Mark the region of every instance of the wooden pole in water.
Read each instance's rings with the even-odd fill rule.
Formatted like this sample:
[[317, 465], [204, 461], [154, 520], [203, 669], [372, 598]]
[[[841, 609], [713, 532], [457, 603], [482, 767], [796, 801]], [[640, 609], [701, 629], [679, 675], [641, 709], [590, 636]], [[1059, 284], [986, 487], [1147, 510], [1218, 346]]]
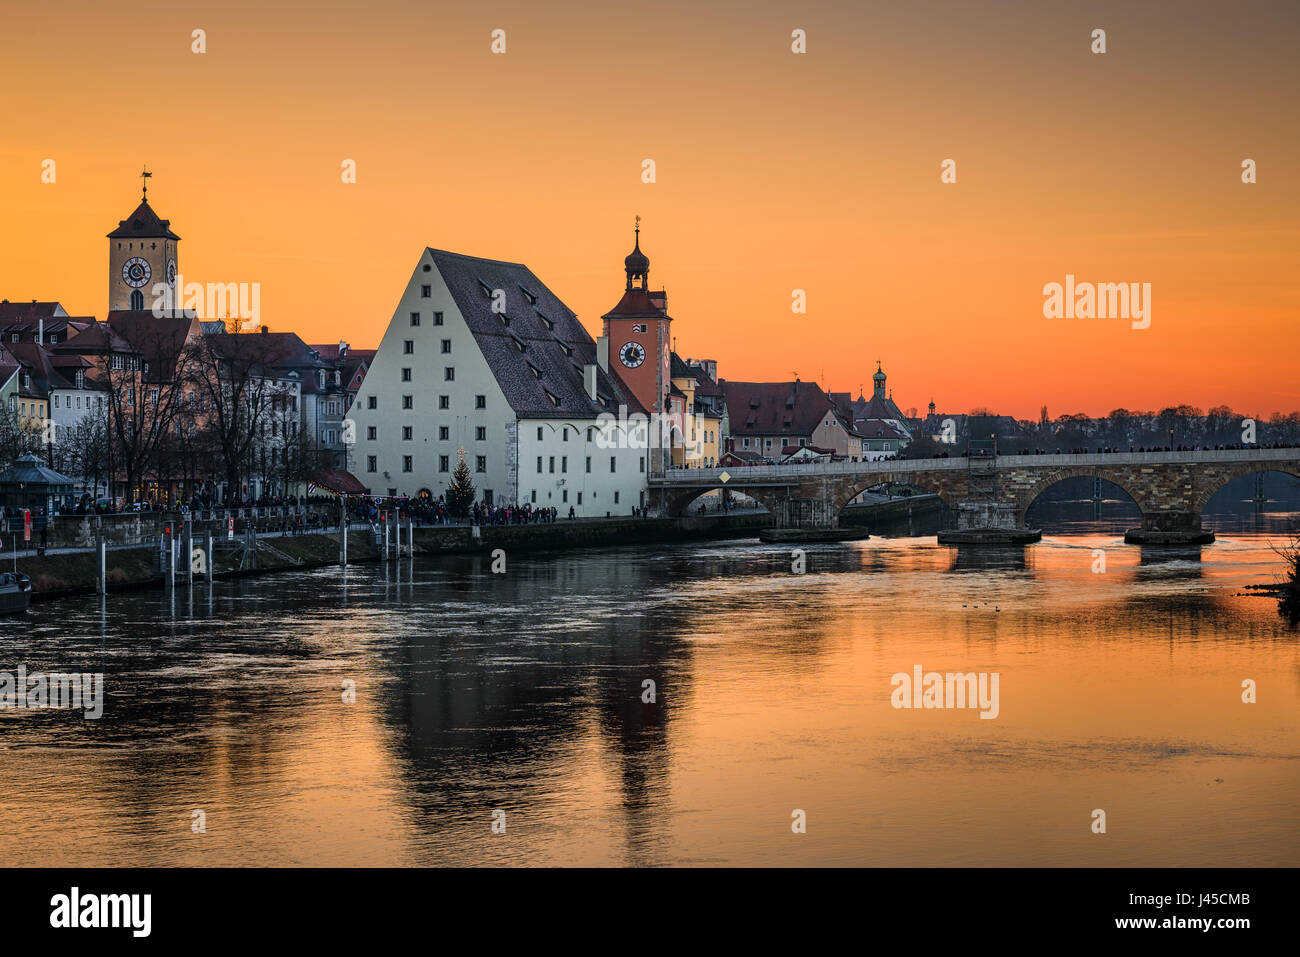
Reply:
[[340, 495], [341, 516], [340, 514], [340, 563], [343, 568], [347, 568], [348, 560], [347, 554], [348, 546], [347, 538], [348, 534], [348, 521], [346, 504], [346, 500]]
[[165, 547], [164, 545], [166, 568], [165, 581], [168, 591], [174, 589], [175, 565], [174, 542], [174, 533], [169, 525], [164, 533]]
[[102, 531], [97, 537], [97, 593], [101, 595], [106, 595], [106, 542]]

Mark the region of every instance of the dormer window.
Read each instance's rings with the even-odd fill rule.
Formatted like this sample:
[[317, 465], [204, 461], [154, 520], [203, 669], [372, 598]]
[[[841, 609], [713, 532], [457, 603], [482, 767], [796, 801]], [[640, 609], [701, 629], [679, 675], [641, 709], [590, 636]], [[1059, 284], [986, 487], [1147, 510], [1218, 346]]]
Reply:
[[534, 377], [540, 380], [542, 377], [542, 372], [535, 366], [530, 361], [527, 365], [529, 369], [532, 373]]
[[323, 389], [325, 386], [325, 372], [322, 370], [318, 370], [317, 376], [318, 380], [318, 387]]
[[536, 314], [548, 330], [553, 331], [555, 327], [554, 322], [553, 322], [539, 311], [535, 310]]

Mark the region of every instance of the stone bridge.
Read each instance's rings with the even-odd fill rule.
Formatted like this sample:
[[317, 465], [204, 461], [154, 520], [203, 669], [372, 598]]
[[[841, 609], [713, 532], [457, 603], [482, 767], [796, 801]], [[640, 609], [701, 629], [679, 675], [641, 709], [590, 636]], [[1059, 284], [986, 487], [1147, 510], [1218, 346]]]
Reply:
[[941, 542], [1036, 541], [1040, 533], [1025, 527], [1025, 513], [1035, 498], [1053, 484], [1077, 476], [1104, 479], [1120, 487], [1134, 500], [1142, 515], [1142, 528], [1130, 530], [1125, 539], [1133, 543], [1213, 542], [1213, 532], [1202, 528], [1201, 513], [1209, 499], [1230, 480], [1253, 472], [1278, 471], [1300, 478], [1300, 448], [1254, 449], [1087, 454], [1005, 455], [983, 458], [949, 458], [675, 470], [649, 476], [650, 499], [669, 515], [682, 515], [697, 496], [716, 489], [730, 489], [755, 499], [773, 515], [777, 527], [834, 527], [842, 509], [863, 490], [884, 482], [905, 483], [936, 494], [956, 513], [956, 528], [940, 533]]

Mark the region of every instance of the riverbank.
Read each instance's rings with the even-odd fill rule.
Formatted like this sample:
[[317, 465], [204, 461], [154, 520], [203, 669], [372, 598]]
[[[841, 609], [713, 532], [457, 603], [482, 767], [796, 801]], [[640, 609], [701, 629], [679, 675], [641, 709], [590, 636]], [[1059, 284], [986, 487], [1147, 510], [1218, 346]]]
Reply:
[[[751, 537], [771, 522], [766, 512], [669, 518], [590, 519], [530, 525], [417, 527], [414, 531], [414, 554], [473, 554], [500, 548], [510, 551], [562, 550], [632, 544], [665, 544], [691, 540]], [[256, 536], [256, 551], [250, 552], [243, 537], [215, 539], [213, 555], [203, 557], [215, 580], [332, 566], [339, 564], [339, 539], [337, 531], [289, 535], [267, 534]], [[96, 593], [96, 554], [95, 550], [20, 556], [17, 569], [33, 579], [33, 603]], [[164, 587], [158, 546], [152, 544], [132, 547], [117, 547], [107, 552], [107, 593]], [[359, 564], [380, 561], [381, 552], [370, 529], [353, 528], [348, 535], [348, 563]], [[410, 548], [403, 528], [403, 550]], [[203, 537], [195, 537], [195, 547], [202, 547]]]
[[[288, 570], [297, 570], [338, 565], [339, 538], [337, 533], [314, 533], [294, 536], [269, 535], [258, 537], [255, 552], [250, 552], [242, 539], [216, 541], [213, 555], [204, 557], [214, 579], [228, 579]], [[36, 603], [96, 593], [96, 552], [91, 550], [19, 558], [18, 569], [30, 577], [33, 585], [32, 601]], [[107, 553], [106, 586], [109, 596], [116, 592], [163, 587], [165, 583], [160, 568], [159, 548], [151, 545], [113, 549]], [[376, 562], [380, 556], [369, 529], [352, 529], [348, 536], [349, 563]], [[202, 539], [195, 539], [196, 547], [202, 547]]]

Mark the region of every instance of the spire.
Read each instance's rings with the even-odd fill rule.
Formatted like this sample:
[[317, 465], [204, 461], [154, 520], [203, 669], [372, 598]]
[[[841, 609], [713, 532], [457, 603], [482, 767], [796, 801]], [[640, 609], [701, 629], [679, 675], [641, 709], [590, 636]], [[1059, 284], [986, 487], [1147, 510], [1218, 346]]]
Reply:
[[648, 279], [649, 259], [639, 250], [639, 230], [640, 218], [638, 214], [635, 221], [635, 235], [634, 250], [625, 259], [625, 269], [627, 276], [627, 289], [632, 290], [635, 280], [639, 279], [641, 288], [648, 289]]
[[143, 167], [141, 176], [142, 180], [142, 203], [147, 204], [147, 181], [153, 174], [147, 170], [147, 164]]

